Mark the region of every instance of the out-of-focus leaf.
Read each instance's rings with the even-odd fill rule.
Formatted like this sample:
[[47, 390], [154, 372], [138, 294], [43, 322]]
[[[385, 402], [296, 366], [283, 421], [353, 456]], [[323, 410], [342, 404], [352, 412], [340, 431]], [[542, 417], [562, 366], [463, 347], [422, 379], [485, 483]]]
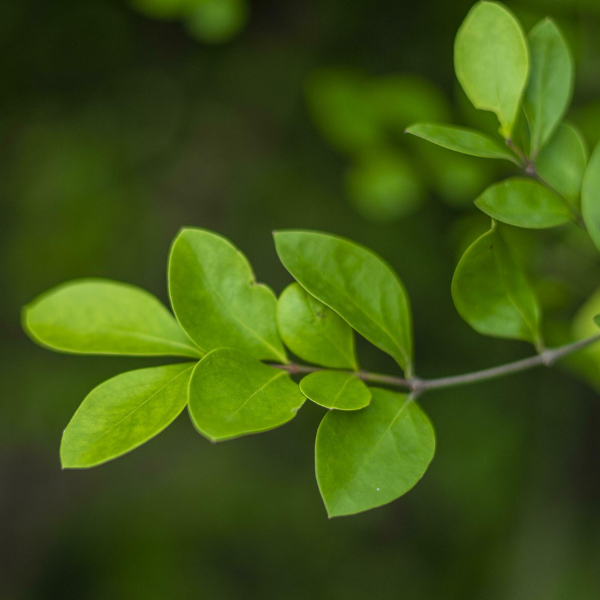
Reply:
[[368, 87], [367, 99], [374, 107], [382, 123], [388, 130], [402, 133], [408, 125], [417, 121], [442, 121], [450, 118], [448, 103], [443, 93], [429, 81], [415, 76], [402, 74], [376, 78], [371, 81]]
[[357, 331], [372, 343], [392, 356], [410, 376], [412, 370], [412, 322], [408, 297], [401, 281], [391, 268], [377, 255], [365, 248], [340, 237], [309, 231], [281, 231], [274, 234], [276, 249], [282, 263], [297, 281], [311, 294], [338, 313]]
[[315, 455], [317, 480], [329, 517], [348, 515], [368, 510], [391, 502], [407, 492], [416, 484], [426, 471], [435, 451], [435, 434], [430, 422], [419, 406], [406, 395], [381, 389], [372, 389], [372, 400], [370, 406], [358, 411], [332, 411], [325, 416], [318, 430]]
[[365, 77], [356, 72], [330, 69], [317, 72], [309, 78], [306, 89], [308, 104], [313, 120], [323, 135], [334, 147], [343, 152], [354, 153], [378, 146], [383, 138], [380, 117], [376, 106], [369, 101], [365, 93], [366, 82]]
[[468, 128], [430, 123], [418, 123], [407, 128], [406, 132], [448, 149], [465, 154], [485, 158], [504, 159], [520, 165], [518, 158], [506, 147], [487, 135]]
[[198, 430], [206, 437], [214, 441], [224, 440], [272, 429], [290, 421], [295, 415], [305, 400], [300, 392], [297, 384], [293, 382], [286, 371], [268, 366], [253, 358], [236, 350], [221, 348], [211, 352], [199, 362], [193, 372], [189, 388], [189, 408], [191, 417]]
[[477, 3], [471, 10], [457, 33], [454, 58], [456, 75], [466, 94], [476, 108], [494, 112], [499, 119], [501, 135], [510, 139], [517, 116], [522, 94], [528, 80], [529, 62], [527, 43], [522, 27], [512, 13], [502, 4], [487, 1]]
[[494, 224], [491, 230], [483, 235], [468, 248], [457, 266], [452, 283], [452, 295], [455, 306], [461, 317], [479, 333], [496, 337], [518, 339], [535, 343], [539, 343], [541, 313], [533, 290], [527, 281], [521, 269], [514, 261], [497, 225]]
[[559, 126], [555, 133], [539, 154], [535, 162], [537, 172], [549, 185], [573, 203], [578, 204], [588, 156], [585, 141], [579, 131], [570, 125], [564, 123]]
[[176, 19], [182, 17], [190, 7], [194, 0], [129, 0], [130, 4], [141, 13], [149, 17], [157, 19], [166, 20]]
[[258, 359], [288, 362], [276, 325], [276, 298], [271, 289], [264, 285], [256, 283], [252, 269], [245, 256], [225, 238], [203, 229], [183, 229], [177, 237], [172, 246], [169, 264], [169, 290], [174, 311], [184, 330], [205, 353], [220, 347], [236, 348], [244, 351]]
[[595, 149], [591, 157], [584, 176], [581, 200], [583, 218], [589, 234], [596, 247], [600, 250], [600, 144], [598, 144]]
[[320, 371], [309, 374], [300, 381], [300, 390], [306, 397], [315, 403], [330, 409], [349, 410], [355, 410], [363, 408], [368, 405], [371, 399], [371, 393], [369, 389], [355, 374], [338, 371]]
[[342, 369], [346, 368], [356, 370], [357, 365], [353, 330], [337, 313], [309, 294], [298, 283], [292, 283], [283, 292], [278, 300], [277, 311], [277, 322], [281, 336], [285, 344], [298, 356], [304, 360], [323, 366]]
[[63, 468], [86, 468], [100, 464], [129, 452], [156, 435], [165, 428], [176, 418], [186, 405], [188, 386], [194, 363], [185, 363], [137, 370], [121, 374], [101, 384], [87, 396], [73, 417], [63, 435], [60, 454]]
[[566, 41], [558, 28], [552, 20], [547, 18], [536, 25], [529, 34], [530, 58], [530, 77], [524, 96], [523, 105], [529, 123], [531, 135], [531, 155], [535, 157], [539, 151], [551, 137], [564, 116], [572, 98], [574, 75], [573, 60]]
[[24, 328], [34, 341], [52, 349], [72, 353], [151, 356], [166, 355], [172, 356], [201, 357], [202, 353], [190, 340], [164, 305], [157, 299], [146, 291], [131, 285], [100, 279], [83, 279], [61, 285], [43, 294], [25, 308], [23, 314]]
[[389, 222], [407, 216], [416, 210], [422, 204], [425, 192], [412, 164], [398, 152], [382, 151], [368, 153], [360, 158], [357, 163], [350, 168], [347, 175], [346, 182], [349, 195], [358, 212], [368, 219], [377, 222]]
[[241, 32], [245, 26], [248, 18], [248, 6], [246, 0], [188, 0], [191, 5], [185, 16], [186, 28], [191, 35], [202, 42], [213, 44], [219, 44], [229, 41]]
[[572, 220], [573, 214], [566, 201], [542, 184], [528, 178], [511, 178], [492, 185], [476, 199], [475, 203], [478, 208], [493, 218], [505, 223], [519, 227], [537, 229], [554, 227]]

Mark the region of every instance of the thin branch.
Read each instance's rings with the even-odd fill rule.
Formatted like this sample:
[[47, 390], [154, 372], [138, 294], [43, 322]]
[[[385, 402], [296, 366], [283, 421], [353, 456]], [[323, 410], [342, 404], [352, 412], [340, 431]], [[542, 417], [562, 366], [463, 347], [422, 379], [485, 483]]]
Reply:
[[[578, 351], [600, 340], [600, 334], [557, 348], [544, 350], [540, 354], [507, 364], [466, 374], [433, 379], [420, 379], [415, 377], [408, 379], [364, 371], [352, 372], [356, 376], [367, 383], [378, 383], [391, 386], [405, 388], [411, 391], [415, 396], [427, 390], [460, 386], [501, 377], [533, 368], [539, 366], [551, 367], [562, 358]], [[313, 367], [293, 363], [285, 365], [275, 364], [270, 366], [288, 371], [290, 374], [311, 373], [324, 370], [318, 367]]]

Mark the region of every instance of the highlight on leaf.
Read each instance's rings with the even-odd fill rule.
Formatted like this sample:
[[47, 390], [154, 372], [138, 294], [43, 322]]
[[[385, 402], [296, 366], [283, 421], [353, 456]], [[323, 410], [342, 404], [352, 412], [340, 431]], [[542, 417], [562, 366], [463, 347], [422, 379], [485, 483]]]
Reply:
[[300, 381], [300, 391], [309, 399], [315, 403], [330, 409], [345, 410], [358, 410], [368, 405], [371, 399], [371, 393], [368, 387], [353, 373], [337, 371], [320, 371], [309, 374]]

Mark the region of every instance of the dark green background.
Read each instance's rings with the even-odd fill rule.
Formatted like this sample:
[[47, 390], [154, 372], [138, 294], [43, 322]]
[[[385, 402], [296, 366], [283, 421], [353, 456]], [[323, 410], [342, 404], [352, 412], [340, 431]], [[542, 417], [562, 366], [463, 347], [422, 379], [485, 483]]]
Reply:
[[[423, 396], [422, 403], [438, 430], [438, 453], [425, 477], [412, 492], [389, 506], [356, 517], [328, 520], [314, 480], [312, 444], [323, 410], [308, 403], [291, 424], [272, 432], [214, 446], [199, 436], [184, 413], [165, 433], [130, 455], [89, 471], [61, 471], [58, 452], [62, 430], [87, 392], [108, 376], [160, 361], [59, 355], [34, 346], [20, 329], [20, 307], [41, 292], [65, 280], [87, 276], [107, 277], [143, 286], [167, 302], [165, 274], [169, 243], [181, 226], [201, 226], [226, 235], [248, 255], [259, 278], [280, 292], [290, 279], [275, 255], [270, 231], [279, 228], [314, 228], [348, 236], [382, 254], [400, 273], [413, 303], [418, 374], [425, 377], [456, 373], [520, 358], [532, 352], [525, 344], [479, 337], [455, 313], [448, 288], [467, 232], [486, 225], [465, 199], [460, 209], [430, 194], [419, 211], [393, 222], [371, 222], [358, 215], [345, 196], [344, 175], [348, 161], [323, 140], [306, 109], [305, 82], [315, 70], [330, 66], [362, 69], [371, 76], [413, 72], [440, 85], [453, 108], [459, 105], [452, 66], [452, 40], [472, 1], [252, 0], [246, 30], [225, 45], [206, 45], [190, 37], [180, 23], [154, 20], [115, 0], [4, 0], [0, 5], [0, 204], [1, 336], [0, 465], [0, 599], [254, 598], [258, 599], [373, 598], [523, 600], [594, 600], [600, 597], [600, 400], [596, 393], [561, 370], [531, 372], [500, 381]], [[509, 3], [527, 26], [551, 12], [572, 42], [579, 70], [573, 116], [592, 145], [600, 138], [600, 6], [596, 0], [522, 0]], [[531, 268], [538, 274], [561, 270], [542, 295], [550, 326], [564, 323], [600, 281], [600, 261], [587, 251], [577, 254], [577, 240], [564, 251], [564, 233], [533, 234]], [[363, 367], [394, 373], [394, 363], [367, 344], [359, 344]]]

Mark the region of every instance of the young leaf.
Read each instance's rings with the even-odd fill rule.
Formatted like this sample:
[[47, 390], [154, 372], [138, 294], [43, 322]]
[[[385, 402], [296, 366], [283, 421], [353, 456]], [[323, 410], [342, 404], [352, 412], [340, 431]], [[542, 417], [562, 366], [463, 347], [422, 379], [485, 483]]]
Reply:
[[526, 89], [523, 103], [531, 134], [531, 153], [534, 157], [550, 138], [564, 116], [572, 97], [574, 77], [573, 59], [567, 44], [559, 29], [552, 20], [547, 18], [536, 25], [529, 34], [530, 56], [530, 78]]
[[514, 261], [497, 226], [493, 225], [491, 230], [475, 241], [467, 250], [457, 266], [452, 283], [452, 295], [455, 306], [461, 317], [479, 333], [495, 337], [517, 339], [539, 344], [540, 338], [540, 310], [533, 290], [528, 283], [522, 271]]
[[194, 363], [184, 363], [136, 370], [121, 374], [99, 385], [87, 396], [71, 420], [63, 435], [60, 453], [63, 468], [85, 468], [95, 466], [122, 455], [136, 448], [162, 431], [180, 414], [187, 402], [187, 390]]
[[528, 80], [529, 62], [527, 43], [522, 27], [512, 13], [503, 5], [498, 2], [477, 2], [471, 10], [458, 31], [455, 43], [454, 58], [456, 75], [467, 96], [476, 108], [494, 112], [497, 116], [501, 126], [500, 131], [504, 138], [510, 138], [517, 117], [523, 91]]
[[596, 247], [600, 250], [600, 144], [598, 144], [593, 153], [586, 170], [583, 182], [581, 199], [583, 218], [589, 234]]
[[507, 148], [486, 134], [468, 128], [430, 123], [422, 123], [413, 125], [406, 129], [406, 132], [448, 149], [461, 153], [477, 157], [508, 160], [520, 166], [518, 158]]
[[300, 381], [300, 390], [304, 395], [315, 403], [330, 409], [349, 410], [355, 410], [363, 408], [368, 405], [371, 399], [371, 393], [369, 389], [356, 375], [339, 371], [320, 371], [309, 374]]
[[380, 257], [363, 247], [342, 238], [311, 231], [281, 231], [274, 234], [277, 253], [284, 266], [307, 291], [340, 315], [357, 331], [372, 343], [392, 356], [409, 375], [412, 367], [412, 328], [409, 301], [403, 285], [395, 273]]
[[225, 238], [203, 229], [183, 229], [177, 237], [172, 246], [169, 264], [169, 290], [174, 311], [182, 327], [195, 343], [206, 353], [221, 346], [239, 349], [258, 359], [287, 362], [286, 354], [278, 334], [275, 317], [277, 300], [271, 289], [264, 285], [256, 283], [251, 267], [245, 256]]
[[586, 144], [581, 134], [577, 129], [570, 125], [562, 123], [550, 140], [539, 153], [535, 163], [538, 174], [552, 187], [574, 204], [577, 205], [580, 196], [583, 178], [585, 171], [588, 157]]
[[260, 432], [275, 428], [291, 420], [305, 401], [296, 383], [292, 381], [287, 372], [264, 364], [253, 358], [236, 350], [221, 348], [211, 352], [199, 362], [193, 372], [189, 389], [189, 408], [191, 417], [195, 425], [204, 436], [213, 441], [226, 440], [248, 434]]
[[130, 285], [102, 279], [83, 279], [61, 285], [43, 294], [23, 309], [23, 327], [34, 341], [44, 346], [60, 351], [72, 353], [151, 356], [156, 355], [182, 356], [200, 358], [202, 353], [185, 334], [172, 315], [160, 301], [144, 290]]
[[505, 223], [519, 227], [537, 229], [554, 227], [572, 220], [573, 214], [566, 201], [546, 187], [536, 181], [525, 178], [511, 178], [493, 185], [483, 192], [474, 202], [477, 207], [492, 218]]
[[404, 394], [374, 388], [372, 392], [372, 400], [370, 406], [358, 411], [331, 411], [324, 418], [318, 430], [315, 451], [316, 477], [329, 517], [354, 514], [389, 503], [410, 490], [424, 474], [433, 457], [435, 449], [435, 437], [433, 428], [427, 417], [417, 404]]
[[309, 294], [298, 283], [292, 283], [282, 292], [277, 305], [277, 322], [282, 339], [292, 352], [304, 360], [326, 367], [357, 370], [358, 366], [356, 358], [353, 330], [339, 315]]

